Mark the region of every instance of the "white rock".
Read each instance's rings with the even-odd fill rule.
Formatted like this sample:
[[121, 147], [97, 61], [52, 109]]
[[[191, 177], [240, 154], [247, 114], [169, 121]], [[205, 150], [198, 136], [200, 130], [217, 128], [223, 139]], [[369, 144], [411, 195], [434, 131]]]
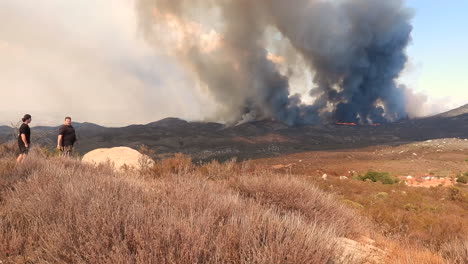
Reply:
[[323, 174], [322, 177], [323, 180], [327, 180], [328, 176], [327, 174]]
[[155, 162], [150, 158], [133, 149], [126, 147], [116, 147], [114, 148], [106, 148], [96, 149], [87, 153], [83, 157], [82, 161], [84, 162], [91, 163], [96, 165], [105, 163], [109, 163], [117, 169], [121, 169], [124, 165], [133, 168], [140, 168], [143, 164], [150, 165]]

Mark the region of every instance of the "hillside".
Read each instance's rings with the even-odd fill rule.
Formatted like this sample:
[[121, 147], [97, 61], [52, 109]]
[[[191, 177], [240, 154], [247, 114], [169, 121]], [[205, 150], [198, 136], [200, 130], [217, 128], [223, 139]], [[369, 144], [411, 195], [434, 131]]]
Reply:
[[[386, 236], [381, 227], [372, 222], [351, 202], [342, 200], [340, 195], [322, 189], [324, 185], [312, 179], [298, 175], [285, 176], [251, 163], [211, 163], [199, 166], [192, 164], [189, 158], [181, 156], [157, 162], [154, 166], [143, 170], [117, 172], [106, 166], [95, 167], [73, 160], [48, 157], [38, 148], [33, 149], [27, 165], [14, 167], [14, 156], [10, 151], [13, 145], [1, 145], [0, 150], [0, 239], [0, 262], [5, 263], [188, 263], [352, 263], [444, 263], [443, 257], [450, 263], [459, 263], [463, 252], [462, 244], [446, 236], [439, 251], [432, 252], [416, 243], [409, 244], [393, 238], [396, 234]], [[355, 187], [366, 188], [374, 196], [382, 188], [372, 191], [371, 183], [355, 181]], [[415, 190], [407, 193], [411, 196], [429, 195]], [[447, 200], [451, 206], [458, 206], [458, 201]], [[346, 186], [334, 181], [330, 183], [340, 188]], [[374, 209], [375, 201], [364, 206]], [[383, 199], [376, 206], [385, 206]], [[450, 195], [443, 192], [437, 195]]]
[[[338, 259], [341, 237], [355, 238], [366, 231], [358, 216], [332, 196], [326, 194], [300, 179], [288, 179], [251, 171], [245, 167], [229, 165], [203, 167], [204, 174], [184, 158], [174, 159], [176, 167], [146, 173], [145, 178], [137, 171], [119, 174], [106, 167], [94, 168], [77, 161], [54, 158], [46, 159], [38, 149], [34, 150], [27, 166], [15, 168], [10, 166], [14, 159], [4, 146], [0, 158], [0, 230], [0, 262], [5, 263], [29, 263], [33, 262], [64, 263], [260, 263], [327, 263], [333, 258]], [[292, 189], [297, 197], [290, 197], [281, 202]], [[217, 177], [211, 180], [206, 179], [206, 174]], [[298, 199], [309, 201], [298, 205]], [[237, 182], [231, 181], [226, 177], [233, 177]], [[328, 221], [329, 217], [336, 218], [333, 222]]]
[[444, 118], [445, 117], [453, 117], [461, 115], [468, 114], [468, 104], [455, 109], [448, 111], [444, 113], [442, 113], [436, 116]]

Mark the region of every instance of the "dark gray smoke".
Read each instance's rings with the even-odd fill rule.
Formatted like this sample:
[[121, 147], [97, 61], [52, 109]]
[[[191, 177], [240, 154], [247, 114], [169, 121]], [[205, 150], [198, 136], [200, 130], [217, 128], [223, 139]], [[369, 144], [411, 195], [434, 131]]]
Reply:
[[[412, 29], [410, 22], [412, 15], [410, 10], [404, 7], [401, 0], [382, 1], [370, 0], [343, 0], [329, 1], [307, 0], [177, 0], [138, 0], [138, 14], [147, 38], [159, 48], [165, 46], [166, 50], [171, 50], [197, 79], [200, 87], [209, 93], [220, 106], [217, 118], [231, 123], [246, 120], [271, 118], [291, 124], [310, 124], [327, 121], [364, 123], [381, 123], [400, 119], [406, 116], [404, 90], [396, 85], [396, 79], [404, 68], [407, 60], [405, 49], [409, 43]], [[291, 94], [290, 81], [293, 70], [280, 70], [289, 62], [297, 60], [300, 56], [313, 75], [314, 86], [309, 95], [316, 99], [310, 104], [305, 104], [299, 95]], [[283, 47], [282, 62], [272, 61], [270, 51], [281, 42]], [[279, 33], [271, 34], [272, 29]], [[171, 34], [179, 38], [170, 38]], [[208, 45], [215, 45], [209, 50]]]

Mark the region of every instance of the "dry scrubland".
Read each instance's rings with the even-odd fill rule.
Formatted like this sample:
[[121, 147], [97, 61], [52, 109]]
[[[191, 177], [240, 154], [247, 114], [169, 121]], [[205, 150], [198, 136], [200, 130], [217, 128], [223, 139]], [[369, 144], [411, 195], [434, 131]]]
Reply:
[[[198, 166], [193, 165], [189, 158], [179, 155], [174, 158], [161, 161], [150, 167], [116, 173], [107, 166], [92, 167], [75, 160], [68, 160], [49, 156], [38, 148], [34, 149], [26, 165], [14, 166], [15, 144], [0, 145], [0, 260], [4, 263], [337, 263], [343, 246], [338, 240], [344, 237], [359, 241], [366, 237], [376, 240], [376, 245], [386, 252], [382, 263], [466, 263], [467, 255], [466, 229], [449, 230], [450, 237], [438, 236], [439, 243], [430, 243], [424, 247], [423, 239], [413, 242], [403, 239], [408, 231], [389, 228], [386, 223], [392, 218], [389, 210], [383, 210], [381, 223], [376, 217], [368, 217], [372, 210], [386, 209], [389, 202], [371, 199], [358, 205], [343, 200], [343, 192], [356, 195], [355, 200], [366, 195], [366, 188], [388, 188], [378, 184], [370, 185], [336, 182], [331, 185], [299, 176], [277, 174], [263, 169], [258, 169], [250, 163], [214, 163]], [[453, 206], [466, 209], [466, 190], [460, 189], [454, 200], [446, 200], [450, 206], [439, 212], [449, 217]], [[441, 189], [436, 195], [452, 195], [450, 190]], [[415, 199], [424, 199], [426, 194], [421, 193]], [[329, 188], [334, 194], [322, 190]], [[428, 247], [437, 244], [437, 248]]]

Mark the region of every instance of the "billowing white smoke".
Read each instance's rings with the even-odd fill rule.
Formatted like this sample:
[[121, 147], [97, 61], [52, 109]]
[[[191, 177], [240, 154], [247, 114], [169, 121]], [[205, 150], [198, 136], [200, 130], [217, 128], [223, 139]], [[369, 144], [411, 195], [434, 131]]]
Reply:
[[[410, 23], [412, 12], [404, 6], [401, 0], [382, 1], [360, 0], [323, 1], [315, 0], [176, 0], [138, 0], [137, 7], [141, 27], [148, 41], [160, 51], [174, 55], [198, 81], [197, 87], [210, 94], [220, 107], [215, 118], [233, 123], [245, 120], [271, 118], [291, 124], [310, 124], [329, 121], [365, 123], [379, 123], [401, 119], [407, 116], [404, 87], [398, 87], [396, 80], [404, 68], [407, 60], [405, 50], [411, 38], [412, 27]], [[309, 90], [310, 99], [292, 92], [291, 81], [301, 73], [301, 65], [313, 75], [313, 86]], [[309, 81], [303, 80], [304, 85]]]

